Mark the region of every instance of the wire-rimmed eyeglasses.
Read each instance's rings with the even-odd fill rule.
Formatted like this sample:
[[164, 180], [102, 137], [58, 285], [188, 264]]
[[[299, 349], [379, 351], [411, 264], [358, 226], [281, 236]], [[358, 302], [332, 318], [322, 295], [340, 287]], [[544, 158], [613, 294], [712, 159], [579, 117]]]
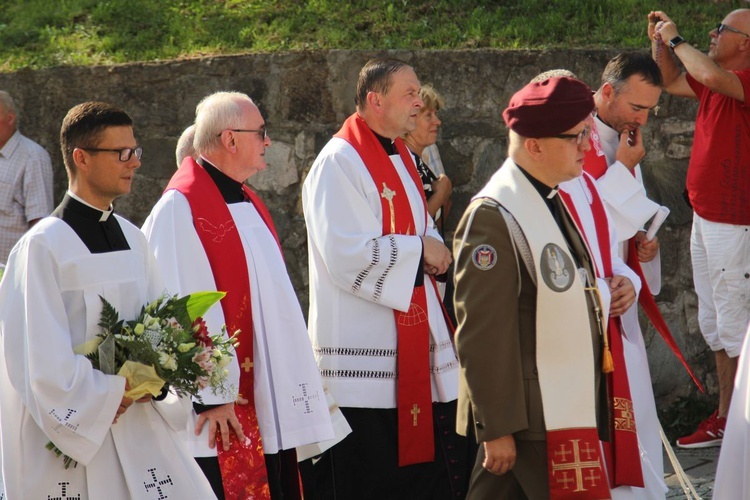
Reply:
[[[229, 130], [233, 132], [238, 132], [257, 133], [264, 141], [267, 137], [267, 126], [263, 125], [260, 129], [224, 129]], [[217, 136], [218, 137], [222, 136], [220, 132]]]

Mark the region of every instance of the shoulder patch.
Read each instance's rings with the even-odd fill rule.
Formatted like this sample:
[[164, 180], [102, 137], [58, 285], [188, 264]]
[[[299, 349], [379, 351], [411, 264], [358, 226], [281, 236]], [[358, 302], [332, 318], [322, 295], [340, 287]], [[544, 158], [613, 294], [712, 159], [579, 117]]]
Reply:
[[482, 244], [475, 249], [472, 256], [472, 261], [479, 270], [486, 271], [494, 267], [497, 261], [497, 251], [491, 246], [486, 244]]

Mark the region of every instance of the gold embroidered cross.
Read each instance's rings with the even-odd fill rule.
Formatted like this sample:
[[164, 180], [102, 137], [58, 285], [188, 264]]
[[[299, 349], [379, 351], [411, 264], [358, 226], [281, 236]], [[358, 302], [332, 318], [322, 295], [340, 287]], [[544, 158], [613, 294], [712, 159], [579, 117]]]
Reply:
[[412, 414], [413, 418], [413, 426], [417, 427], [418, 423], [418, 416], [421, 412], [417, 404], [414, 404], [410, 412]]
[[557, 478], [557, 482], [563, 485], [563, 489], [567, 490], [569, 487], [570, 483], [575, 482], [573, 478], [568, 476], [568, 471], [562, 471], [562, 476], [561, 478]]
[[613, 414], [615, 426], [615, 430], [621, 430], [625, 431], [636, 432], [636, 423], [634, 417], [634, 411], [632, 401], [622, 398], [613, 398]]
[[[587, 491], [583, 480], [589, 481], [592, 487], [596, 487], [597, 483], [601, 478], [595, 471], [601, 469], [601, 462], [597, 456], [595, 460], [591, 458], [595, 450], [591, 448], [587, 441], [585, 446], [582, 450], [579, 446], [580, 439], [571, 439], [573, 460], [570, 462], [565, 462], [559, 463], [552, 459], [552, 473], [558, 483], [564, 483], [563, 489], [569, 489], [568, 485], [569, 481], [566, 471], [570, 471], [574, 473], [575, 477], [575, 492]], [[562, 448], [563, 460], [570, 453], [563, 444]], [[581, 460], [581, 451], [587, 456], [586, 460]], [[588, 469], [589, 475], [584, 478], [584, 469]], [[562, 473], [563, 478], [557, 477], [556, 473]]]
[[250, 372], [253, 367], [254, 367], [254, 363], [251, 361], [249, 357], [246, 357], [244, 361], [241, 365], [245, 372]]
[[572, 455], [572, 451], [568, 451], [564, 444], [561, 444], [559, 450], [555, 450], [555, 457], [557, 458], [561, 458], [563, 463], [568, 461], [567, 455]]
[[383, 185], [383, 190], [380, 194], [382, 198], [386, 199], [388, 201], [390, 212], [390, 219], [391, 233], [395, 233], [395, 212], [393, 202], [393, 198], [397, 193], [389, 188], [387, 186], [384, 182]]

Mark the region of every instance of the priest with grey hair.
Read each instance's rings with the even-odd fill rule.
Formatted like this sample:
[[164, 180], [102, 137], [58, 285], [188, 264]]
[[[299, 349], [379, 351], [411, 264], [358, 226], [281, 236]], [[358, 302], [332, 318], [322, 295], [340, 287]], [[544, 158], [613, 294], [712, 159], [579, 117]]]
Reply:
[[196, 109], [194, 145], [198, 159], [188, 156], [183, 161], [142, 228], [163, 272], [168, 290], [180, 295], [202, 290], [226, 291], [226, 297], [204, 317], [210, 332], [219, 332], [225, 324], [228, 334], [240, 330], [237, 354], [228, 367], [230, 379], [240, 391], [235, 397], [206, 393], [190, 407], [188, 432], [191, 449], [219, 498], [301, 498], [295, 447], [334, 438], [329, 409], [308, 338], [304, 318], [285, 267], [282, 248], [269, 212], [258, 196], [243, 182], [266, 168], [265, 151], [271, 143], [266, 124], [256, 104], [245, 93], [218, 92], [203, 99]]

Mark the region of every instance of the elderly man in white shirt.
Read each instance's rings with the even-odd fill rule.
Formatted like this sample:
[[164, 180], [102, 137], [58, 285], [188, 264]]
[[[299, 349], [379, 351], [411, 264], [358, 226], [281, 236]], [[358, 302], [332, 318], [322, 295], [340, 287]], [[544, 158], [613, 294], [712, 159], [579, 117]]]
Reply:
[[39, 145], [21, 134], [17, 129], [19, 120], [17, 108], [13, 99], [6, 91], [0, 91], [0, 263], [6, 262], [11, 249], [24, 233], [41, 218], [50, 214], [53, 208], [53, 174], [49, 154]]

